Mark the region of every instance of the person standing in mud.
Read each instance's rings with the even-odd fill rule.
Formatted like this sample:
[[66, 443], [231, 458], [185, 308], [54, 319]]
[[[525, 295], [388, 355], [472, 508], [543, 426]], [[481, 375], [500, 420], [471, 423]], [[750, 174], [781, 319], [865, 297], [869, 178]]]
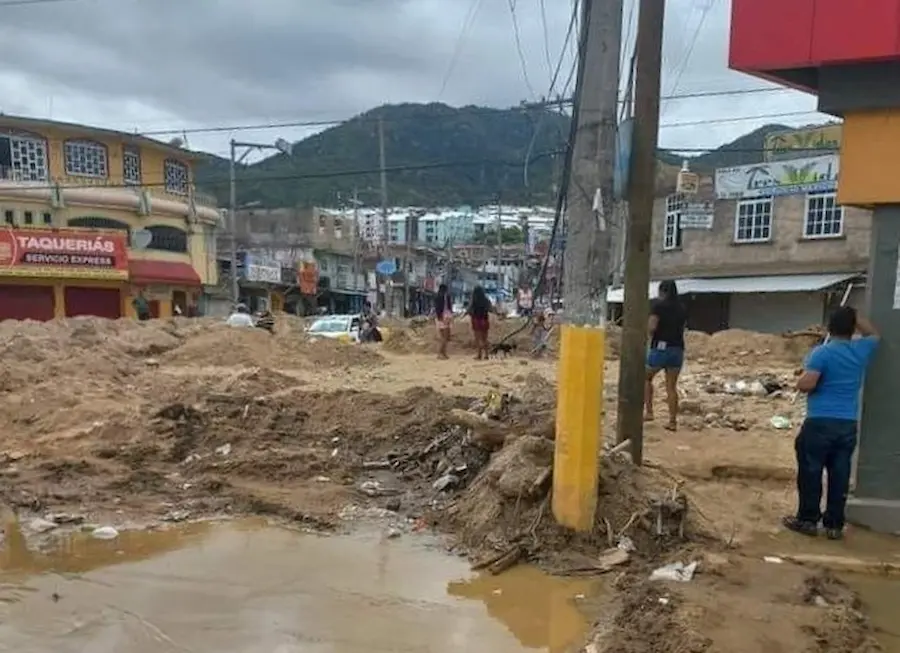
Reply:
[[[797, 390], [807, 394], [807, 415], [796, 438], [798, 509], [795, 515], [783, 518], [783, 525], [790, 530], [807, 536], [817, 536], [820, 520], [828, 538], [834, 540], [842, 539], [845, 522], [845, 511], [851, 476], [853, 455], [856, 447], [861, 392], [865, 372], [878, 346], [879, 336], [874, 326], [851, 307], [843, 306], [833, 313], [828, 322], [828, 340], [810, 353], [796, 384]], [[823, 472], [827, 472], [826, 508], [823, 515], [821, 508], [823, 485]], [[862, 336], [854, 339], [855, 332]]]
[[676, 284], [672, 279], [660, 282], [658, 293], [660, 297], [652, 302], [648, 326], [650, 345], [647, 358], [647, 368], [645, 386], [645, 420], [650, 421], [654, 420], [653, 397], [653, 380], [660, 371], [664, 372], [669, 421], [664, 428], [671, 431], [676, 430], [679, 404], [678, 391], [678, 380], [684, 361], [684, 337], [687, 321], [687, 313], [679, 298]]
[[447, 350], [450, 338], [453, 315], [452, 301], [447, 284], [440, 284], [435, 300], [435, 321], [438, 337], [438, 359], [448, 359]]
[[481, 286], [476, 286], [473, 290], [471, 300], [467, 312], [470, 317], [472, 330], [476, 347], [476, 360], [488, 359], [488, 336], [490, 323], [489, 314], [495, 311], [494, 307]]
[[132, 306], [139, 321], [146, 321], [152, 318], [149, 303], [145, 297], [142, 289], [139, 289], [137, 294], [132, 301]]

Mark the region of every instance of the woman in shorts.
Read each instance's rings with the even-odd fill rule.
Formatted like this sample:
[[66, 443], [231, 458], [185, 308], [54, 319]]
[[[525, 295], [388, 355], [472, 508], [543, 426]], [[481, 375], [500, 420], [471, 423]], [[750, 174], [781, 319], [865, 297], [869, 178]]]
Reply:
[[435, 322], [437, 330], [439, 347], [438, 348], [438, 358], [443, 359], [448, 359], [447, 350], [451, 333], [451, 326], [453, 317], [452, 300], [448, 288], [446, 284], [440, 284], [435, 300]]

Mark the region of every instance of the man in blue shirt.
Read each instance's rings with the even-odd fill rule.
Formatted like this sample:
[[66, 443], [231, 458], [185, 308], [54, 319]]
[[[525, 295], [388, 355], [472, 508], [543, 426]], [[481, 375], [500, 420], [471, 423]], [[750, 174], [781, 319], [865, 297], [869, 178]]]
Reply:
[[[804, 371], [797, 382], [797, 389], [807, 394], [807, 415], [796, 438], [798, 509], [796, 516], [787, 517], [782, 521], [788, 529], [805, 535], [816, 536], [820, 519], [829, 539], [841, 539], [843, 532], [853, 455], [857, 442], [857, 427], [859, 416], [859, 402], [864, 375], [878, 344], [878, 334], [870, 322], [850, 307], [840, 307], [831, 317], [828, 324], [829, 340], [812, 351], [807, 359]], [[822, 479], [823, 470], [828, 474], [825, 513], [821, 513]], [[858, 332], [861, 338], [852, 337]]]

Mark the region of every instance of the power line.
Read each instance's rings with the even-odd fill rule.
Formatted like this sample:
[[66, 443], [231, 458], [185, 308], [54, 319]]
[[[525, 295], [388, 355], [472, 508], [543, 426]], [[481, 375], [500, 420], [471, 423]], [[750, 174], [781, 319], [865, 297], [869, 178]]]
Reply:
[[539, 0], [539, 5], [542, 29], [544, 46], [544, 54], [548, 72], [552, 80], [553, 74], [553, 66], [550, 52], [549, 33], [545, 0]]
[[439, 98], [442, 97], [451, 78], [461, 54], [465, 38], [474, 23], [475, 18], [484, 0], [473, 0], [473, 1], [465, 17], [452, 54], [451, 59], [442, 81], [438, 95]]
[[24, 6], [55, 3], [72, 2], [76, 0], [0, 0], [0, 7], [7, 7]]
[[529, 92], [532, 97], [537, 97], [529, 78], [528, 71], [527, 62], [524, 55], [516, 11], [516, 0], [508, 0], [508, 4], [512, 21], [515, 44], [525, 84]]
[[689, 64], [704, 24], [706, 20], [717, 0], [709, 0], [701, 11], [701, 15], [693, 34], [684, 58], [679, 70], [677, 72], [671, 90], [671, 95], [677, 92], [681, 79]]
[[[209, 133], [219, 133], [287, 128], [305, 128], [334, 126], [346, 123], [370, 123], [377, 124], [378, 118], [368, 118], [357, 117], [345, 120], [291, 121], [236, 125], [230, 125], [143, 131], [139, 135], [148, 136], [179, 135]], [[747, 116], [720, 118], [712, 118], [696, 121], [664, 123], [660, 127], [673, 128], [710, 124], [737, 122], [817, 114], [815, 110], [760, 114]], [[410, 116], [405, 118], [385, 119], [385, 122], [391, 122], [425, 120], [442, 120], [441, 116]], [[697, 94], [691, 97], [706, 97], [731, 95], [762, 91], [768, 91], [768, 89], [715, 93]], [[554, 105], [565, 102], [556, 102], [538, 103], [524, 108], [536, 108], [539, 104]], [[499, 111], [496, 109], [486, 109], [485, 111]]]

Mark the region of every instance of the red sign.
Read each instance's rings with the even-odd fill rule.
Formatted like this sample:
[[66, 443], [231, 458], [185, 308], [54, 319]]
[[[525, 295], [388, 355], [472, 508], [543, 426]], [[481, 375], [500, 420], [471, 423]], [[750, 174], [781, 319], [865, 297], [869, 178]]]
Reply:
[[318, 290], [318, 269], [316, 263], [304, 262], [298, 263], [298, 283], [301, 293], [305, 295], [316, 295]]
[[97, 233], [68, 230], [9, 229], [0, 231], [0, 268], [4, 274], [48, 276], [128, 277], [127, 238], [124, 233]]

